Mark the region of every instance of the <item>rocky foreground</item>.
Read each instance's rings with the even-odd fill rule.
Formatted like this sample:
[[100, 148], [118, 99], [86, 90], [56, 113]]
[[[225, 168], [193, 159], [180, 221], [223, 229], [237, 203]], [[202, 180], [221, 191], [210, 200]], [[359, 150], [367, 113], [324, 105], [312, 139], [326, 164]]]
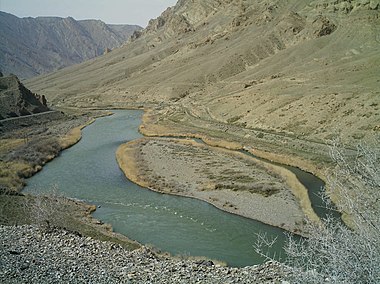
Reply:
[[58, 229], [48, 233], [43, 233], [35, 226], [0, 226], [0, 233], [1, 242], [0, 249], [0, 283], [7, 283], [287, 283], [283, 280], [289, 272], [278, 264], [270, 262], [264, 265], [241, 268], [234, 268], [215, 265], [211, 261], [179, 259], [160, 255], [145, 247], [132, 251], [125, 250], [120, 246], [113, 243], [99, 241], [70, 232]]

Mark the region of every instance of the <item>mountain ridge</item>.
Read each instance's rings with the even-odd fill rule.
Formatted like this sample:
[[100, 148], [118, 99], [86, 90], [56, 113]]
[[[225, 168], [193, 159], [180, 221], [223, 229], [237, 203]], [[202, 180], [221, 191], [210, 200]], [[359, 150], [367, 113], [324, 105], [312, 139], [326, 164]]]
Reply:
[[83, 20], [77, 21], [71, 17], [65, 18], [55, 17], [19, 18], [13, 15], [0, 11], [0, 33], [3, 43], [0, 49], [0, 67], [5, 74], [13, 73], [17, 75], [21, 78], [29, 78], [38, 75], [54, 71], [70, 65], [79, 63], [103, 54], [106, 49], [112, 49], [121, 45], [126, 42], [131, 34], [136, 30], [142, 29], [135, 25], [108, 25], [99, 20]]

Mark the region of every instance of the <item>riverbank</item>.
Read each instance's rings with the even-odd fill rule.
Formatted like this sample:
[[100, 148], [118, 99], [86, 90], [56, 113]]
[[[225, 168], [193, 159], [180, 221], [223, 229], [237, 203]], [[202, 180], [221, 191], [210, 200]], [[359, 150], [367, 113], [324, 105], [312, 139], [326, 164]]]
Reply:
[[265, 264], [241, 268], [224, 267], [207, 260], [194, 260], [174, 258], [155, 253], [152, 249], [145, 247], [132, 251], [126, 250], [114, 243], [97, 241], [89, 237], [85, 237], [63, 230], [56, 230], [43, 234], [35, 226], [0, 226], [0, 236], [2, 240], [0, 247], [0, 283], [55, 283], [59, 282], [86, 283], [279, 283], [290, 274], [290, 269], [277, 263], [271, 262]]
[[[325, 182], [324, 189], [328, 198], [334, 203], [338, 203], [341, 198], [329, 182], [328, 176], [330, 172], [334, 170], [335, 164], [330, 157], [331, 145], [321, 142], [311, 141], [292, 135], [267, 131], [259, 129], [248, 129], [237, 125], [215, 120], [209, 117], [204, 118], [191, 114], [195, 111], [190, 107], [176, 105], [146, 110], [142, 118], [142, 123], [139, 130], [146, 137], [177, 137], [201, 139], [207, 145], [239, 151], [246, 151], [257, 157], [280, 164], [298, 168], [304, 171], [312, 174]], [[348, 157], [354, 156], [355, 152], [352, 148], [342, 148], [340, 149]], [[301, 202], [308, 204], [311, 201], [307, 198]], [[344, 219], [351, 218], [343, 213]]]
[[222, 210], [266, 223], [297, 234], [305, 234], [303, 227], [305, 217], [315, 222], [320, 222], [318, 216], [314, 213], [309, 200], [307, 190], [292, 173], [285, 169], [253, 158], [241, 153], [207, 145], [184, 139], [145, 138], [130, 142], [119, 147], [116, 156], [120, 167], [129, 179], [142, 186], [163, 193], [196, 198], [207, 202]]
[[65, 198], [52, 187], [49, 192], [44, 194], [40, 197], [21, 192], [25, 184], [24, 179], [32, 176], [43, 169], [44, 165], [58, 156], [60, 152], [74, 145], [81, 140], [82, 135], [81, 130], [94, 122], [96, 118], [111, 115], [113, 112], [98, 111], [86, 112], [70, 109], [64, 113], [60, 112], [60, 116], [52, 118], [48, 116], [38, 123], [25, 121], [23, 127], [16, 126], [12, 128], [8, 127], [6, 132], [1, 133], [0, 139], [1, 143], [0, 150], [0, 225], [27, 224], [36, 224], [48, 221], [51, 227], [60, 227], [102, 240], [110, 240], [136, 249], [140, 245], [122, 235], [114, 233], [111, 226], [93, 218], [92, 213], [96, 210], [96, 206]]
[[122, 245], [126, 248], [133, 249], [140, 247], [140, 244], [127, 238], [126, 236], [113, 232], [112, 227], [94, 218], [92, 214], [97, 209], [95, 205], [91, 205], [78, 200], [70, 199], [63, 196], [58, 192], [53, 192], [47, 193], [39, 193], [35, 195], [31, 194], [5, 195], [0, 195], [0, 225], [8, 226], [21, 225], [28, 225], [33, 224], [39, 229], [41, 233], [47, 233], [55, 228], [63, 228], [74, 233], [83, 235], [104, 241], [110, 241]]
[[[219, 121], [205, 120], [189, 115], [193, 111], [184, 108], [182, 112], [178, 111], [146, 109], [142, 118], [142, 123], [139, 130], [144, 136], [151, 137], [177, 137], [198, 138], [208, 145], [239, 151], [240, 150], [247, 151], [258, 157], [281, 164], [296, 167], [313, 174], [326, 182], [326, 174], [334, 166], [329, 155], [330, 145], [321, 143], [317, 143], [282, 134], [275, 134], [255, 129], [247, 129], [234, 125], [223, 123]], [[349, 153], [349, 149], [344, 149]]]
[[[225, 204], [228, 206], [229, 206], [229, 204]], [[270, 208], [269, 206], [268, 208]], [[92, 163], [91, 162], [91, 164], [92, 164]], [[231, 208], [232, 208], [232, 207], [231, 206]], [[87, 233], [86, 232], [86, 234], [87, 234]], [[128, 234], [127, 233], [127, 235], [128, 235]]]
[[66, 115], [62, 112], [55, 112], [53, 116], [46, 115], [38, 117], [38, 121], [35, 121], [36, 117], [22, 118], [22, 124], [16, 124], [12, 127], [8, 126], [7, 130], [0, 133], [0, 139], [1, 143], [0, 150], [0, 190], [6, 192], [11, 191], [20, 193], [25, 184], [24, 179], [32, 176], [41, 170], [44, 165], [59, 155], [60, 152], [72, 146], [81, 140], [81, 130], [95, 121], [96, 118], [112, 114], [111, 112], [97, 111], [89, 112], [91, 113], [70, 109]]
[[24, 121], [22, 126], [16, 125], [12, 128], [7, 128], [5, 132], [0, 133], [0, 141], [5, 146], [0, 148], [0, 162], [1, 166], [0, 175], [0, 187], [4, 192], [9, 191], [20, 192], [25, 184], [24, 179], [29, 177], [40, 171], [45, 164], [55, 158], [64, 149], [79, 141], [80, 137], [80, 131], [75, 131], [75, 136], [72, 130], [86, 124], [91, 119], [89, 115], [84, 113], [76, 112], [67, 115], [60, 112], [60, 116], [50, 117], [49, 116], [39, 117], [39, 121], [35, 122], [32, 116], [29, 121]]

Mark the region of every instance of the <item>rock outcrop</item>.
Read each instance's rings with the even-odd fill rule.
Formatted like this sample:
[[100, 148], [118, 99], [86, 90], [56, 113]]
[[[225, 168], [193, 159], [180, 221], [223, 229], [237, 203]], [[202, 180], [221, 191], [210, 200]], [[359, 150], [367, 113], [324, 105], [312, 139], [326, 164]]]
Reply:
[[15, 75], [13, 75], [6, 77], [0, 77], [0, 119], [15, 117], [39, 113], [44, 112], [49, 110], [47, 105], [47, 101], [44, 95], [38, 95], [33, 93], [24, 86]]
[[67, 18], [48, 17], [28, 18], [20, 18], [0, 11], [0, 36], [1, 40], [0, 51], [0, 65], [4, 74], [8, 74], [12, 73], [21, 78], [29, 78], [41, 74], [57, 70], [70, 65], [76, 64], [103, 54], [105, 49], [118, 47], [125, 43], [133, 32], [142, 28], [134, 25], [108, 25], [101, 21], [97, 20], [87, 20], [77, 21], [71, 17]]

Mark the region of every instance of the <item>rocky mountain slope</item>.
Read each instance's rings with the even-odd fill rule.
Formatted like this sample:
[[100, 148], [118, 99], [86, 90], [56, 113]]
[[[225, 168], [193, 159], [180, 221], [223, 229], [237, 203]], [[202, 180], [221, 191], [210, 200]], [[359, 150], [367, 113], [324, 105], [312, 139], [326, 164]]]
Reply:
[[183, 134], [196, 133], [241, 143], [246, 147], [255, 147], [264, 150], [306, 157], [318, 163], [322, 153], [328, 155], [326, 148], [315, 151], [337, 135], [348, 145], [355, 145], [361, 139], [366, 139], [379, 133], [380, 127], [379, 95], [380, 55], [380, 5], [378, 0], [315, 0], [311, 1], [281, 0], [274, 1], [262, 0], [197, 0], [189, 1], [179, 0], [176, 6], [169, 8], [158, 18], [151, 21], [146, 29], [132, 34], [133, 41], [105, 56], [55, 73], [28, 81], [27, 85], [34, 90], [43, 93], [58, 106], [91, 107], [111, 107], [150, 106], [156, 109], [150, 113], [150, 129], [145, 129], [146, 134]]
[[49, 110], [45, 96], [41, 96], [34, 94], [23, 85], [16, 76], [12, 75], [7, 77], [0, 77], [0, 120], [6, 118], [15, 117], [32, 114], [44, 112]]
[[121, 45], [126, 42], [130, 35], [136, 30], [142, 29], [138, 26], [130, 25], [108, 25], [101, 21], [97, 20], [89, 20], [77, 21], [72, 18], [43, 17], [33, 18], [20, 18], [0, 11], [0, 36], [1, 40], [0, 53], [0, 67], [4, 74], [13, 73], [22, 78], [29, 78], [41, 74], [57, 70], [70, 65], [82, 62], [103, 54], [106, 49], [112, 49]]

